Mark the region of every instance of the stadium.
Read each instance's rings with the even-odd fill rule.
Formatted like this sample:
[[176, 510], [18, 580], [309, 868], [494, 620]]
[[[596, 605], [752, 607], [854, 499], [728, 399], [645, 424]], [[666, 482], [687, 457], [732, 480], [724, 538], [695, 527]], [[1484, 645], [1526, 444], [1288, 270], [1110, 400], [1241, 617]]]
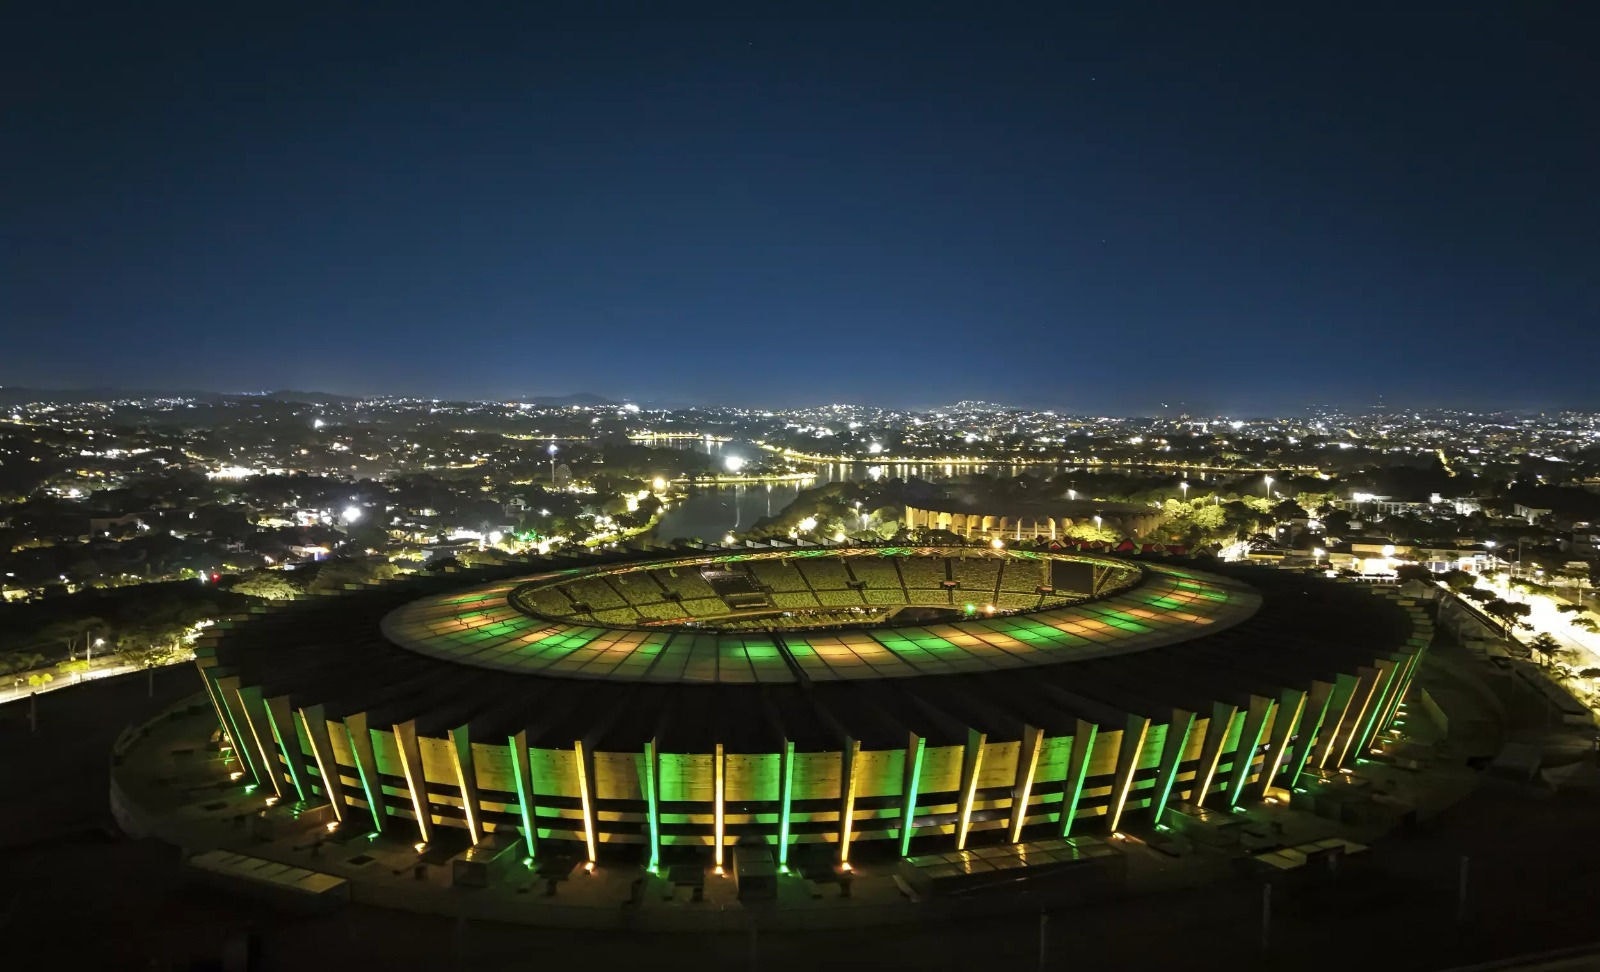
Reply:
[[1171, 812], [1205, 813], [1292, 792], [1303, 775], [1338, 773], [1393, 719], [1428, 640], [1419, 615], [1388, 593], [1309, 575], [1259, 571], [1229, 576], [1176, 562], [991, 547], [746, 549], [640, 560], [641, 555], [436, 576], [305, 602], [223, 626], [197, 656], [222, 733], [255, 786], [290, 803], [330, 804], [335, 824], [474, 853], [646, 868], [731, 866], [846, 871], [861, 861], [895, 861], [937, 874], [1064, 858], [1122, 831], [1153, 831]]

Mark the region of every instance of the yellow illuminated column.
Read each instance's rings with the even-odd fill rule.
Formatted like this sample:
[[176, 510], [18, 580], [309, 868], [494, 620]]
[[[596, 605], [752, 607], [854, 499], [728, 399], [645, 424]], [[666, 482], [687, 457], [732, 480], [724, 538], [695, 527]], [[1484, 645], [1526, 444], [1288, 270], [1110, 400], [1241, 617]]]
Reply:
[[1109, 824], [1111, 832], [1116, 832], [1119, 827], [1121, 816], [1132, 788], [1143, 745], [1151, 724], [1151, 719], [1130, 713], [1127, 717], [1118, 754], [1114, 778]]
[[1317, 738], [1322, 734], [1334, 688], [1334, 684], [1324, 681], [1314, 681], [1304, 706], [1298, 730], [1287, 757], [1287, 773], [1286, 788], [1294, 788], [1308, 761]]
[[470, 744], [469, 727], [465, 725], [447, 731], [453, 768], [456, 776], [469, 836], [473, 845], [477, 845], [482, 839], [481, 809], [478, 801], [474, 763]]
[[257, 785], [270, 785], [270, 768], [262, 764], [259, 747], [251, 737], [249, 727], [237, 695], [240, 684], [239, 678], [219, 668], [212, 668], [216, 697], [227, 719], [227, 724], [235, 755], [243, 764]]
[[321, 704], [299, 708], [300, 718], [320, 776], [324, 793], [328, 799], [335, 817], [342, 822], [345, 818], [346, 803], [339, 774], [339, 768], [333, 752], [324, 709]]
[[725, 818], [725, 769], [724, 748], [721, 743], [716, 743], [714, 754], [714, 864], [719, 874], [723, 872], [724, 862]]
[[433, 831], [432, 813], [414, 720], [393, 724], [393, 732], [398, 756], [411, 798], [413, 810], [418, 826], [420, 840], [425, 843], [431, 842]]
[[588, 861], [593, 864], [597, 859], [595, 814], [593, 800], [591, 755], [581, 739], [574, 742], [574, 747]]
[[272, 731], [259, 686], [244, 686], [237, 689], [234, 693], [245, 722], [245, 727], [256, 754], [260, 757], [262, 766], [274, 795], [283, 797], [283, 774], [272, 743]]
[[1365, 754], [1368, 745], [1381, 716], [1390, 707], [1390, 700], [1400, 686], [1404, 660], [1384, 658], [1374, 661], [1378, 671], [1373, 699], [1366, 715], [1357, 729], [1355, 739], [1350, 751], [1350, 758], [1358, 758]]
[[1232, 724], [1238, 713], [1238, 706], [1216, 700], [1213, 705], [1196, 772], [1195, 782], [1189, 791], [1188, 801], [1197, 808], [1203, 807], [1212, 787], [1222, 754], [1230, 734]]
[[846, 866], [849, 862], [850, 841], [853, 835], [853, 817], [857, 785], [856, 772], [860, 748], [858, 740], [850, 739], [841, 755], [842, 762], [840, 832], [840, 864]]
[[1028, 807], [1043, 741], [1043, 730], [1030, 726], [1024, 726], [1017, 766], [1016, 780], [1013, 789], [1008, 829], [1009, 841], [1014, 844], [1020, 841], [1020, 835], [1028, 814]]
[[964, 850], [970, 826], [972, 810], [982, 766], [983, 750], [987, 735], [969, 728], [966, 746], [964, 750], [956, 845], [957, 850]]
[[1287, 687], [1281, 694], [1273, 727], [1268, 739], [1269, 750], [1264, 762], [1263, 772], [1258, 782], [1260, 796], [1265, 797], [1273, 786], [1276, 777], [1287, 756], [1288, 742], [1301, 720], [1306, 700], [1306, 692]]
[[1341, 737], [1331, 765], [1335, 768], [1343, 766], [1351, 748], [1359, 735], [1370, 708], [1374, 704], [1381, 682], [1381, 672], [1377, 667], [1364, 666], [1358, 669], [1360, 679], [1347, 711], [1347, 717], [1341, 727]]
[[1337, 750], [1339, 740], [1342, 736], [1360, 683], [1359, 676], [1341, 672], [1335, 680], [1333, 693], [1329, 701], [1328, 711], [1324, 721], [1324, 729], [1319, 733], [1312, 759], [1319, 769], [1326, 767], [1329, 759]]

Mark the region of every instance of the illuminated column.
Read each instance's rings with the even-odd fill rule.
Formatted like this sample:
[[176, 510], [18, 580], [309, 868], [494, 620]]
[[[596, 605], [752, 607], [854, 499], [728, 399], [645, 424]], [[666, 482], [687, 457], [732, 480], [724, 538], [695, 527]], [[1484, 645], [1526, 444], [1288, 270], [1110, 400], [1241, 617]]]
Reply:
[[1197, 808], [1202, 808], [1209, 794], [1238, 709], [1236, 705], [1214, 700], [1196, 771], [1195, 780], [1188, 792], [1188, 801]]
[[1271, 733], [1268, 739], [1268, 754], [1264, 762], [1263, 772], [1258, 781], [1259, 796], [1265, 797], [1273, 786], [1279, 770], [1283, 765], [1287, 754], [1289, 740], [1300, 723], [1306, 702], [1306, 692], [1287, 687], [1281, 693]]
[[723, 743], [716, 743], [714, 750], [713, 782], [714, 786], [714, 864], [718, 874], [722, 873], [724, 864], [725, 816], [725, 759]]
[[1377, 677], [1377, 687], [1374, 693], [1374, 701], [1358, 732], [1355, 742], [1350, 751], [1351, 758], [1358, 758], [1364, 754], [1381, 715], [1389, 707], [1390, 698], [1400, 683], [1399, 673], [1402, 667], [1401, 663], [1388, 659], [1379, 659], [1374, 663], [1379, 673]]
[[1196, 718], [1195, 713], [1182, 710], [1174, 710], [1164, 742], [1154, 786], [1151, 819], [1153, 823], [1159, 826], [1173, 787], [1178, 777], [1190, 734]]
[[[507, 751], [518, 799], [519, 811], [526, 851], [530, 858], [536, 856], [537, 837], [536, 826], [536, 808], [526, 734], [525, 730], [508, 736]], [[651, 825], [654, 829], [654, 802], [652, 793], [651, 807], [652, 811]]]
[[366, 713], [358, 712], [346, 716], [342, 721], [361, 784], [375, 828], [379, 833], [384, 830], [387, 813]]
[[646, 796], [649, 849], [648, 870], [653, 873], [658, 869], [660, 856], [660, 823], [657, 745], [655, 738], [645, 742], [642, 769], [640, 776]]
[[272, 731], [260, 688], [255, 686], [246, 686], [236, 689], [235, 693], [250, 741], [255, 747], [253, 752], [259, 755], [266, 778], [276, 796], [284, 796], [283, 777], [272, 741]]
[[1230, 809], [1236, 806], [1242, 795], [1268, 720], [1275, 707], [1275, 702], [1267, 697], [1252, 695], [1240, 736], [1233, 752], [1233, 762], [1227, 789], [1227, 802]]
[[1333, 755], [1331, 766], [1336, 769], [1343, 766], [1358, 736], [1380, 688], [1381, 672], [1374, 666], [1361, 666], [1358, 670], [1360, 678], [1347, 710], [1345, 719], [1341, 727], [1341, 736]]
[[290, 699], [286, 694], [266, 699], [264, 705], [271, 734], [288, 769], [289, 777], [299, 801], [304, 802], [310, 798], [304, 775], [303, 755], [295, 729]]
[[468, 833], [473, 845], [477, 845], [482, 839], [481, 813], [477, 793], [474, 762], [470, 742], [468, 726], [464, 725], [447, 731], [447, 736], [450, 746], [451, 761], [457, 781]]
[[1098, 725], [1077, 719], [1069, 753], [1069, 763], [1063, 791], [1059, 820], [1061, 836], [1070, 836], [1076, 812], [1084, 785], [1098, 731]]
[[592, 772], [591, 755], [581, 739], [574, 742], [574, 748], [584, 826], [585, 842], [589, 863], [597, 861], [595, 822], [595, 814], [593, 805]]
[[1330, 682], [1314, 681], [1301, 718], [1301, 725], [1296, 739], [1291, 748], [1287, 766], [1288, 778], [1284, 786], [1293, 790], [1311, 755], [1316, 738], [1322, 731], [1335, 686]]
[[1132, 788], [1142, 748], [1151, 724], [1150, 718], [1130, 713], [1127, 717], [1118, 754], [1115, 771], [1109, 820], [1109, 828], [1113, 833], [1118, 830], [1122, 813]]
[[432, 840], [433, 826], [431, 808], [414, 720], [392, 725], [396, 749], [411, 798], [413, 810], [418, 825], [420, 841], [426, 843]]
[[1008, 825], [1009, 841], [1014, 844], [1020, 841], [1020, 835], [1028, 814], [1028, 807], [1043, 741], [1043, 730], [1030, 726], [1024, 726], [1018, 759], [1016, 781], [1013, 788], [1011, 808], [1011, 818]]
[[841, 782], [841, 804], [839, 840], [840, 844], [840, 865], [848, 865], [850, 841], [853, 835], [853, 818], [857, 781], [856, 774], [860, 745], [857, 740], [849, 739], [846, 747], [841, 754], [842, 771]]
[[328, 799], [336, 819], [342, 822], [345, 818], [346, 803], [339, 775], [339, 769], [331, 744], [324, 708], [321, 704], [299, 708], [300, 719], [320, 775], [324, 794]]
[[212, 669], [217, 675], [214, 684], [216, 699], [226, 717], [228, 731], [235, 755], [242, 763], [257, 785], [267, 785], [270, 781], [270, 774], [267, 768], [261, 765], [259, 750], [251, 738], [237, 695], [240, 682], [237, 676], [222, 673], [220, 669]]
[[1328, 760], [1337, 750], [1337, 744], [1360, 682], [1358, 676], [1342, 673], [1336, 676], [1324, 723], [1324, 729], [1319, 734], [1311, 759], [1319, 769], [1325, 768]]
[[956, 845], [957, 850], [964, 850], [970, 826], [972, 810], [982, 766], [983, 748], [986, 742], [986, 734], [969, 728], [966, 746], [964, 750]]
[[219, 692], [214, 681], [216, 673], [216, 660], [209, 649], [204, 648], [197, 652], [195, 661], [209, 700], [213, 706], [222, 733], [230, 749], [237, 750], [236, 736], [220, 699]]
[[900, 832], [900, 855], [904, 858], [909, 852], [909, 844], [913, 834], [916, 805], [925, 751], [925, 739], [915, 733], [910, 733], [905, 760], [905, 770], [903, 788], [904, 798]]
[[1403, 702], [1420, 664], [1423, 652], [1420, 648], [1411, 654], [1401, 663], [1403, 667], [1397, 689], [1392, 692], [1377, 726], [1377, 731], [1383, 731], [1390, 727], [1397, 714], [1399, 705]]
[[790, 829], [793, 777], [795, 754], [794, 743], [786, 738], [781, 758], [780, 773], [780, 822], [778, 838], [778, 861], [780, 868], [786, 868], [790, 844]]

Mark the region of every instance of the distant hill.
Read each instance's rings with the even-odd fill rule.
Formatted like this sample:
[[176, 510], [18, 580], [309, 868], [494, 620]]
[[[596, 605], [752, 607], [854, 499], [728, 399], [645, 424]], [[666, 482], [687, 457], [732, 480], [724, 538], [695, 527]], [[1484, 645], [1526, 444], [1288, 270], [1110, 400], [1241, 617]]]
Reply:
[[618, 406], [622, 403], [591, 393], [575, 393], [561, 396], [542, 396], [520, 397], [516, 401], [547, 407], [581, 406], [586, 407], [603, 407]]

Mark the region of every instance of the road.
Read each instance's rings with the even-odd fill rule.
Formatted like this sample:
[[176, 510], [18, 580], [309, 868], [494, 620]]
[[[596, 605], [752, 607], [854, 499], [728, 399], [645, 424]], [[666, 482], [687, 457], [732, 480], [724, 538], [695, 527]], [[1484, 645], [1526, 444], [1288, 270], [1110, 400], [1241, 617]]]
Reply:
[[[0, 687], [0, 705], [20, 701], [35, 693], [53, 692], [106, 678], [125, 674], [138, 670], [137, 666], [122, 664], [112, 664], [101, 667], [97, 666], [86, 672], [62, 672], [57, 665], [40, 670], [53, 676], [51, 681], [39, 686], [29, 686], [26, 682], [26, 675], [12, 677], [4, 687]], [[39, 673], [31, 671], [28, 675]], [[17, 684], [19, 677], [22, 684]]]

